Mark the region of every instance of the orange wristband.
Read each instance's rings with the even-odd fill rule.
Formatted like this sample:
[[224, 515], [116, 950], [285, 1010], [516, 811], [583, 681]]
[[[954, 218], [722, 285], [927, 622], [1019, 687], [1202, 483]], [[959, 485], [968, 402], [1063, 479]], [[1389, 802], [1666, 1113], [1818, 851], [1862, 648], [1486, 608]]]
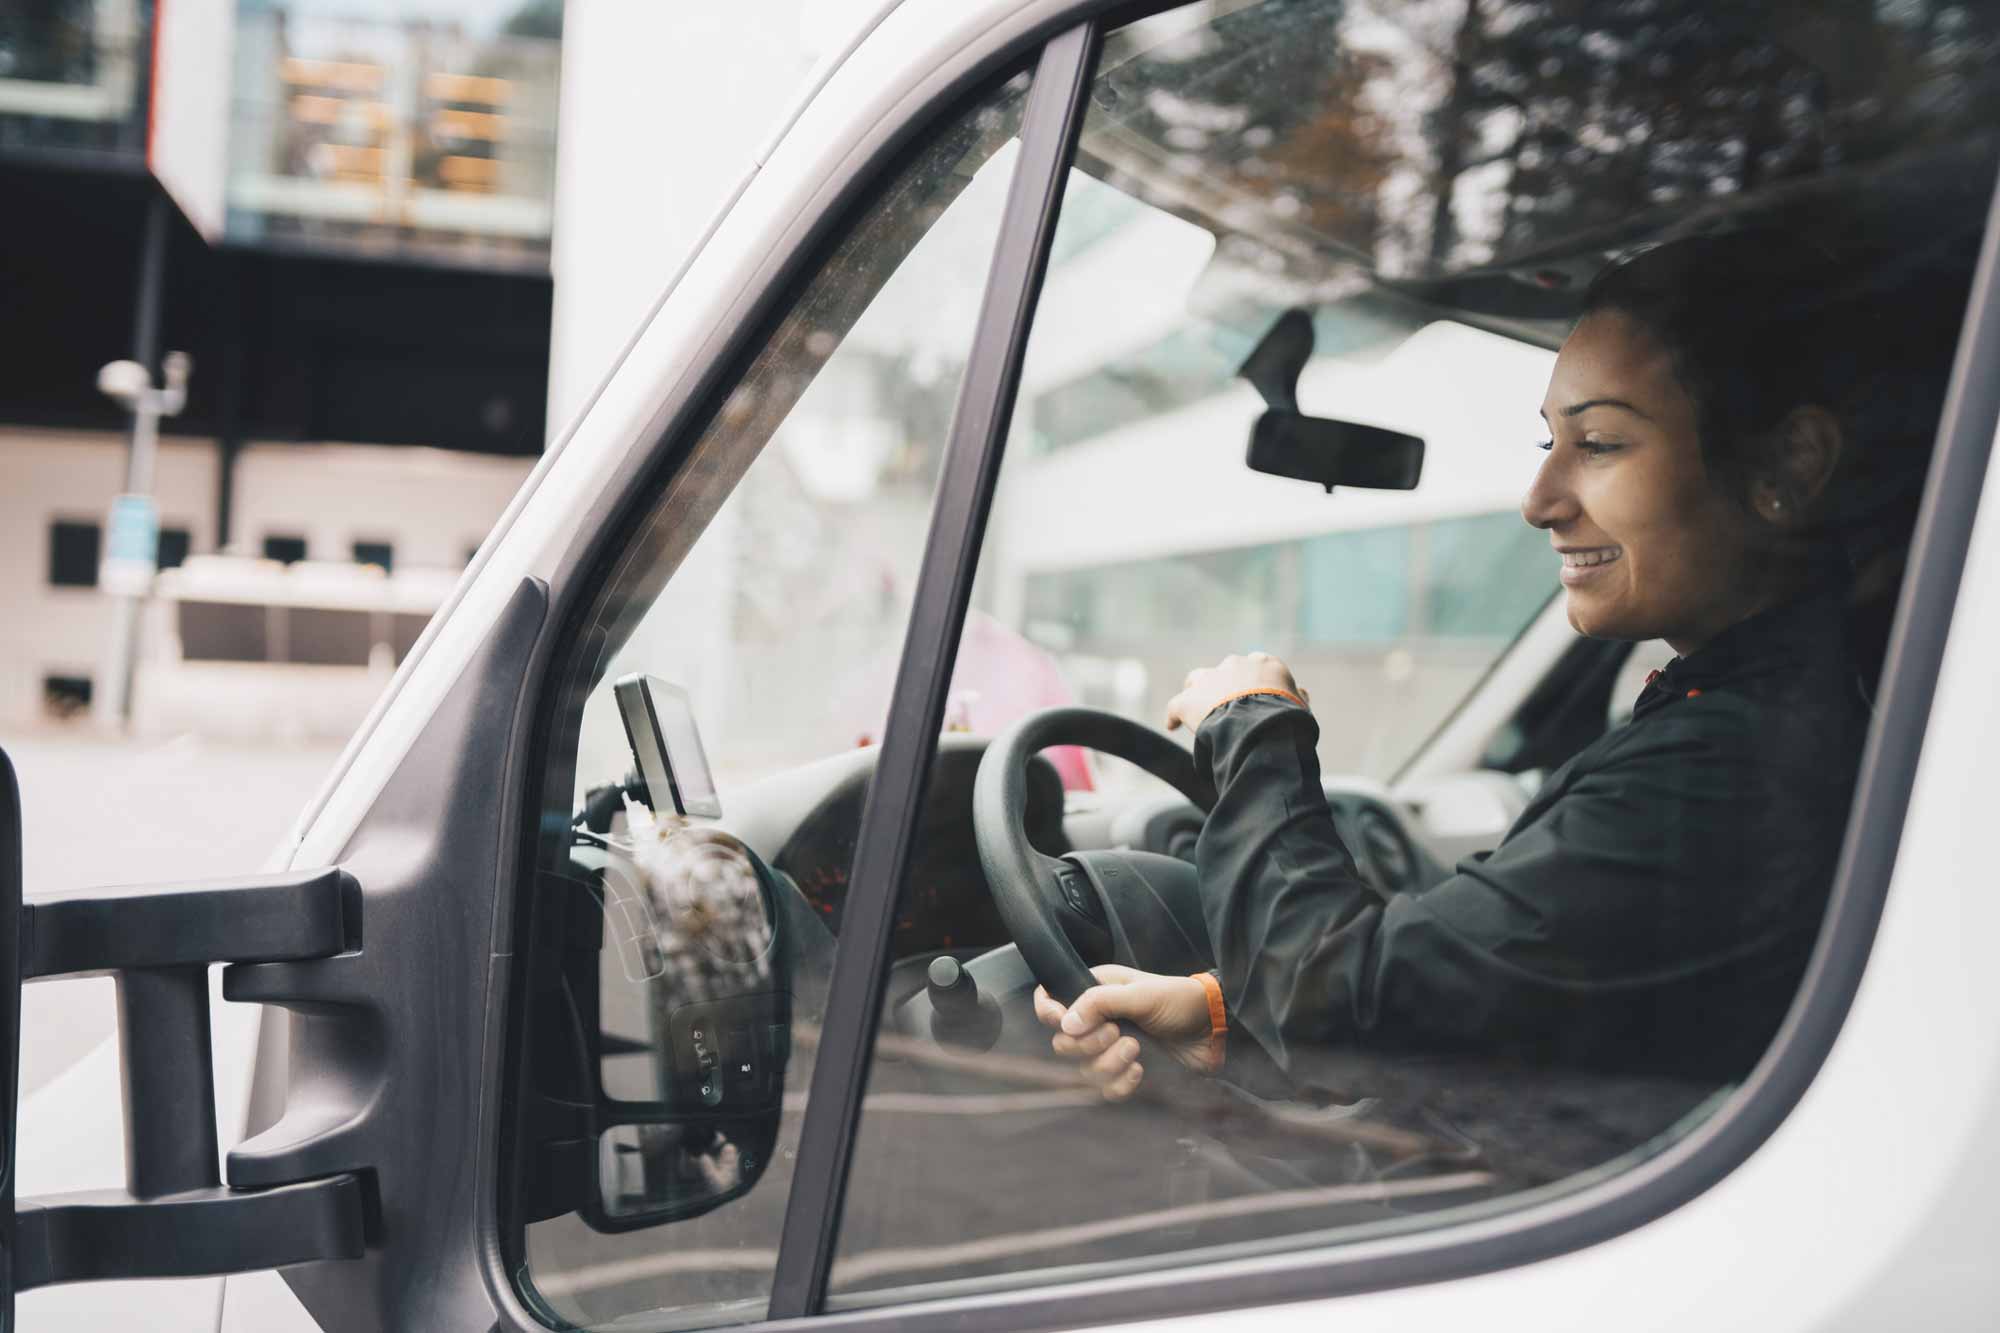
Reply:
[[1225, 1037], [1227, 1032], [1225, 1003], [1223, 993], [1218, 981], [1211, 972], [1198, 972], [1191, 977], [1201, 983], [1206, 999], [1211, 1027], [1210, 1036], [1219, 1040]]
[[1283, 698], [1303, 708], [1309, 708], [1304, 699], [1295, 693], [1274, 687], [1262, 687], [1243, 691], [1227, 696], [1217, 701], [1211, 710], [1218, 709], [1229, 703], [1242, 698], [1264, 695], [1270, 695]]

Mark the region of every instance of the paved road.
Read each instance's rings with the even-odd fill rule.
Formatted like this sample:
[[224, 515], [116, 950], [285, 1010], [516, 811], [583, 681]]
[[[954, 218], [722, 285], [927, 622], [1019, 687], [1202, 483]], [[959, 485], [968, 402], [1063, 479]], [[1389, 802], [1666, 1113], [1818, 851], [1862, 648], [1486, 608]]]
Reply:
[[[25, 890], [30, 896], [115, 884], [160, 883], [258, 872], [286, 834], [338, 754], [329, 748], [255, 749], [186, 737], [140, 742], [105, 736], [77, 725], [0, 735], [0, 745], [13, 761], [23, 793]], [[101, 978], [36, 984], [23, 990], [21, 1095], [46, 1084], [115, 1029], [112, 982]]]

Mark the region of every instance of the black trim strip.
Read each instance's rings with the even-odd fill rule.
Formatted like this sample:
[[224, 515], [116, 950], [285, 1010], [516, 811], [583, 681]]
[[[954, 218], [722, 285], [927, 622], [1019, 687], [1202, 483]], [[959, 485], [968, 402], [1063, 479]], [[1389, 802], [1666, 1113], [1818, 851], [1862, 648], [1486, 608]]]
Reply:
[[[523, 709], [531, 724], [521, 771], [537, 775], [528, 800], [567, 831], [582, 697], [565, 695], [602, 652], [602, 630], [588, 628], [605, 586], [628, 552], [629, 543], [758, 352], [882, 189], [927, 143], [939, 120], [991, 95], [1036, 59], [1046, 41], [1082, 19], [1074, 14], [1102, 0], [1052, 0], [1064, 8], [1053, 18], [1034, 18], [988, 50], [960, 61], [928, 91], [911, 91], [895, 113], [849, 154], [797, 212], [799, 226], [771, 249], [767, 265], [744, 287], [744, 298], [689, 355], [689, 365], [638, 436], [651, 441], [638, 461], [589, 501], [552, 576], [551, 630], [535, 642]], [[530, 1068], [521, 1026], [533, 983], [534, 949], [528, 950], [528, 965], [502, 972], [509, 1007], [501, 1063], [488, 1065], [485, 1108], [499, 1123], [496, 1150], [486, 1159], [482, 1206], [492, 1209], [479, 1241], [490, 1256], [486, 1280], [514, 1333], [538, 1333], [548, 1325], [534, 1311], [518, 1192], [526, 1171], [518, 1114]], [[517, 849], [526, 883], [548, 862], [543, 820], [523, 819]], [[497, 941], [529, 931], [537, 895], [525, 889], [515, 894]]]
[[1023, 114], [1021, 148], [953, 422], [881, 753], [864, 808], [827, 1005], [772, 1286], [769, 1316], [782, 1319], [816, 1313], [824, 1299], [880, 1005], [889, 936], [941, 727], [949, 676], [963, 625], [1033, 315], [1047, 263], [1071, 155], [1080, 131], [1099, 38], [1088, 23], [1053, 38], [1038, 61]]

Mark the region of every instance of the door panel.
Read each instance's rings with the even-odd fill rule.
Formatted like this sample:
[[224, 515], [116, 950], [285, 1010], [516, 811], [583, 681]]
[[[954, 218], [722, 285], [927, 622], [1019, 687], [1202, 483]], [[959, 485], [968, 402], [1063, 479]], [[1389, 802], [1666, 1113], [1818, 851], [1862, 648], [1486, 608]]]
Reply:
[[282, 1275], [322, 1327], [348, 1333], [372, 1330], [489, 1326], [499, 1313], [481, 1275], [476, 1223], [492, 1157], [490, 1134], [482, 1118], [489, 1020], [499, 1011], [493, 987], [507, 960], [506, 920], [495, 905], [509, 900], [511, 795], [521, 789], [508, 761], [519, 754], [521, 690], [548, 605], [545, 585], [524, 579], [475, 658], [413, 746], [340, 859], [359, 886], [359, 946], [328, 960], [234, 966], [224, 976], [225, 997], [283, 1007], [293, 1028], [283, 1114], [275, 1125], [239, 1146], [228, 1158], [228, 1182], [239, 1189], [355, 1171], [367, 1184], [369, 1250], [358, 1263], [291, 1267]]

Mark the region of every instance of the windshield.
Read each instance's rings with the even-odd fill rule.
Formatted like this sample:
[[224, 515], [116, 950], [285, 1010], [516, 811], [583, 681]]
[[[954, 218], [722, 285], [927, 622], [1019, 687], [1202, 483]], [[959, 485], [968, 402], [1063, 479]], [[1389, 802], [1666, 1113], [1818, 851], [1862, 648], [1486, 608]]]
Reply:
[[[1325, 771], [1381, 779], [1400, 771], [1554, 591], [1557, 564], [1515, 511], [1537, 459], [1535, 409], [1584, 284], [1613, 254], [1687, 230], [1777, 225], [1809, 245], [1859, 229], [1888, 243], [1942, 217], [1976, 221], [1983, 203], [1989, 99], [1971, 82], [1928, 96], [1911, 72], [1976, 72], [1983, 46], [1967, 37], [1884, 44], [1868, 23], [1800, 14], [1676, 22], [1654, 6], [1579, 26], [1559, 10], [1273, 3], [1165, 13], [1108, 37], [1041, 298], [946, 726], [987, 735], [1034, 707], [1080, 701], [1156, 725], [1186, 672], [1235, 651], [1271, 651], [1341, 709], [1321, 717]], [[968, 197], [915, 245], [932, 211], [910, 214], [906, 281], [883, 286], [879, 257], [852, 270], [839, 302], [801, 314], [800, 337], [738, 401], [737, 448], [778, 441], [690, 560], [734, 571], [663, 600], [605, 671], [647, 667], [688, 685], [725, 789], [881, 738], [914, 580], [916, 544], [953, 406], [963, 347], [935, 329], [972, 316], [983, 254], [955, 220], [998, 207], [1006, 159], [947, 175]], [[1422, 436], [1426, 463], [1415, 493], [1319, 489], [1247, 470], [1243, 451], [1263, 403], [1237, 371], [1286, 309], [1310, 312], [1316, 347], [1297, 390], [1303, 412]], [[577, 794], [627, 763], [624, 738], [604, 704], [588, 722]], [[822, 650], [802, 657], [776, 648], [809, 625]], [[1094, 779], [1078, 757], [1064, 767], [1072, 790]], [[1837, 47], [1841, 79], [1822, 72]]]
[[[1072, 172], [945, 720], [947, 729], [989, 735], [1036, 708], [1082, 702], [1156, 726], [1186, 671], [1254, 648], [1281, 655], [1310, 685], [1355, 702], [1326, 720], [1320, 758], [1329, 773], [1389, 778], [1456, 705], [1554, 591], [1555, 562], [1515, 508], [1536, 461], [1534, 413], [1554, 355], [1546, 348], [1437, 317], [1435, 310], [1373, 287], [1314, 308], [1315, 353], [1298, 382], [1304, 412], [1391, 428], [1426, 439], [1425, 474], [1414, 492], [1338, 491], [1249, 471], [1243, 452], [1262, 400], [1236, 372], [1294, 291], [1218, 289], [1218, 240], [1203, 228], [1078, 171]], [[735, 609], [718, 618], [683, 597], [661, 597], [605, 669], [605, 679], [646, 669], [688, 684], [725, 791], [882, 737], [913, 584], [916, 545], [956, 383], [956, 358], [937, 329], [971, 317], [971, 302], [936, 298], [998, 200], [1012, 154], [999, 154], [858, 319], [807, 387], [763, 468], [753, 470], [688, 558], [692, 568], [734, 567], [730, 579], [682, 581], [699, 602], [734, 591]], [[617, 776], [630, 759], [606, 691], [588, 709], [578, 793]], [[1055, 756], [1071, 791], [1115, 781], [1104, 760]], [[803, 623], [820, 627], [823, 652], [811, 658], [772, 650]], [[1133, 274], [1145, 273], [1151, 301], [1132, 303]]]
[[[1419, 305], [1373, 289], [1314, 309], [1315, 353], [1298, 381], [1301, 411], [1415, 434], [1427, 441], [1424, 473], [1415, 492], [1337, 490], [1249, 471], [1244, 448], [1264, 403], [1236, 372], [1278, 313], [1265, 299], [1220, 299], [1204, 285], [1218, 271], [1213, 234], [1076, 171], [1036, 326], [954, 696], [975, 731], [1012, 720], [982, 712], [982, 678], [1001, 674], [982, 654], [1045, 659], [1066, 697], [1158, 727], [1186, 672], [1231, 652], [1262, 650], [1281, 656], [1310, 688], [1343, 701], [1323, 719], [1321, 758], [1326, 772], [1386, 779], [1402, 765], [1543, 605], [1557, 584], [1545, 536], [1526, 526], [1516, 507], [1536, 462], [1534, 413], [1553, 357], [1545, 348], [1440, 318]], [[1133, 304], [1134, 274], [1144, 274], [1151, 299]]]

